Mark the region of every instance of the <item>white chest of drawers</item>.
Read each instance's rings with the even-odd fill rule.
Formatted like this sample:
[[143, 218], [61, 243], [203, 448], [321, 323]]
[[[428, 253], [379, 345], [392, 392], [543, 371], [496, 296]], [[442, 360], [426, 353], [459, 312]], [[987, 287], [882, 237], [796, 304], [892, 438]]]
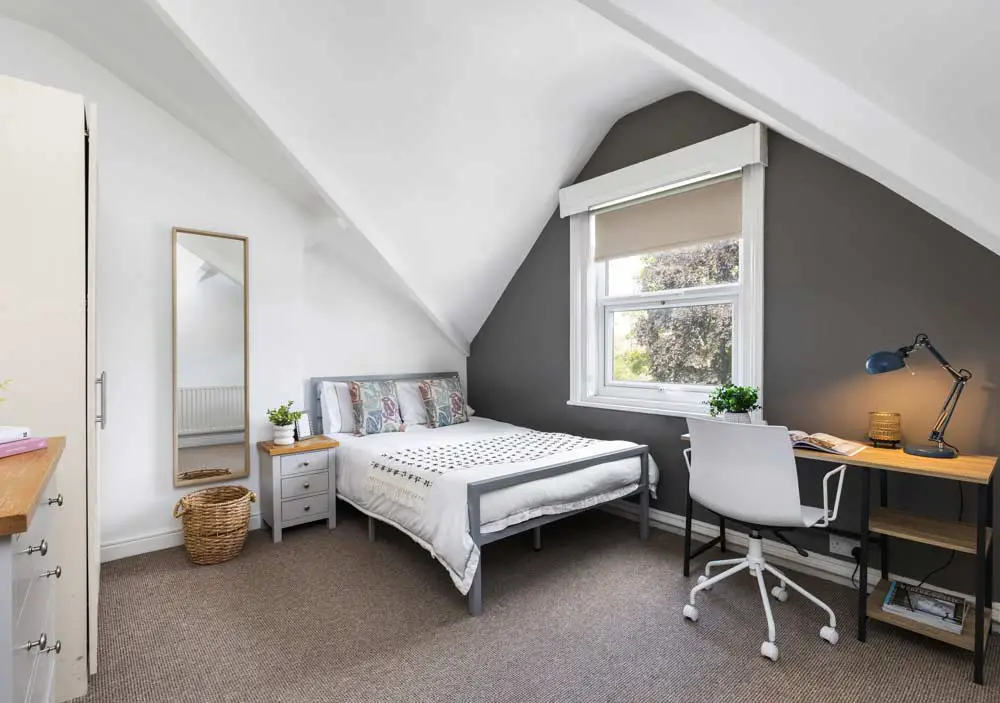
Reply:
[[55, 622], [55, 588], [63, 570], [53, 562], [52, 542], [63, 496], [51, 495], [52, 476], [64, 445], [62, 438], [53, 438], [47, 450], [0, 460], [0, 503], [3, 507], [0, 517], [0, 703], [34, 703], [51, 702], [54, 698], [53, 682], [57, 656], [61, 649]]
[[281, 542], [283, 528], [320, 520], [327, 520], [330, 530], [336, 526], [336, 452], [339, 442], [321, 436], [283, 446], [275, 445], [271, 442], [258, 442], [261, 472], [260, 490], [262, 519], [271, 528], [273, 542]]

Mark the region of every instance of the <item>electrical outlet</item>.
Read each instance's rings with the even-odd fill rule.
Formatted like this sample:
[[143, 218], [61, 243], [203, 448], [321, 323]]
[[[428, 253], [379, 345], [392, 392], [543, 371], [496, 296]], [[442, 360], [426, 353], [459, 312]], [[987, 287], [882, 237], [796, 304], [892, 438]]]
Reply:
[[852, 550], [861, 546], [859, 541], [839, 536], [834, 534], [829, 534], [829, 549], [830, 553], [848, 557], [852, 557]]

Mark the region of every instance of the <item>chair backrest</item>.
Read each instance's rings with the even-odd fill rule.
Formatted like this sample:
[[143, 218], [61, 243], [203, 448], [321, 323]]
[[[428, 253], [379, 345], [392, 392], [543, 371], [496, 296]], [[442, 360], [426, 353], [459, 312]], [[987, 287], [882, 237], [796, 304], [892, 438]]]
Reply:
[[752, 425], [688, 418], [691, 445], [690, 492], [692, 498], [700, 504], [722, 515], [753, 524], [768, 526], [802, 526], [801, 504], [796, 466], [788, 429], [780, 426]]

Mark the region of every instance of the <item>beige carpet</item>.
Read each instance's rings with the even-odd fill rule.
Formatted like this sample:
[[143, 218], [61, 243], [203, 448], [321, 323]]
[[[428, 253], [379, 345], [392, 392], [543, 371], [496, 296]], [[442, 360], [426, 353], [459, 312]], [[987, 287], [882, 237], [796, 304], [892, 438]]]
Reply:
[[348, 511], [333, 534], [321, 524], [288, 530], [283, 544], [271, 544], [266, 530], [252, 533], [244, 553], [234, 561], [213, 567], [190, 566], [181, 548], [108, 563], [102, 570], [100, 664], [86, 701], [260, 702], [409, 701], [562, 701], [578, 703], [622, 701], [1000, 701], [1000, 636], [990, 639], [986, 687], [972, 684], [972, 655], [873, 622], [867, 645], [854, 640], [854, 598], [851, 590], [803, 576], [801, 582], [829, 601], [841, 619], [841, 643], [834, 648], [819, 639], [820, 612], [796, 594], [775, 609], [781, 658], [772, 664], [757, 654], [766, 629], [754, 581], [745, 576], [717, 587], [700, 602], [701, 622], [688, 624], [679, 614], [692, 580], [681, 577], [681, 539], [658, 531], [645, 543], [638, 541], [634, 524], [594, 511], [545, 528], [545, 550], [535, 554], [526, 535], [485, 548], [485, 615], [475, 619], [466, 616], [466, 604], [440, 566], [402, 535], [382, 526], [377, 544], [367, 543], [364, 519]]

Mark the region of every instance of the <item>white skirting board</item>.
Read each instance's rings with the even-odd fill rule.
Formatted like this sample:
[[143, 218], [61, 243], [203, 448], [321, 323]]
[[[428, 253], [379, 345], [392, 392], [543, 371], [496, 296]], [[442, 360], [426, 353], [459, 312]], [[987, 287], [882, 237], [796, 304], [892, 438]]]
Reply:
[[[777, 563], [790, 569], [842, 585], [854, 588], [852, 577], [855, 568], [853, 563], [813, 552], [807, 557], [803, 557], [791, 547], [781, 542], [763, 539], [763, 551]], [[683, 536], [685, 516], [650, 508], [650, 525], [659, 529]], [[719, 535], [719, 529], [717, 525], [698, 520], [692, 520], [692, 540], [702, 542], [707, 541]], [[627, 501], [616, 501], [601, 508], [607, 512], [638, 521], [638, 505]], [[727, 549], [731, 544], [746, 548], [748, 541], [747, 534], [727, 528]], [[870, 567], [868, 571], [869, 592], [873, 589], [881, 578], [881, 570]], [[971, 595], [933, 586], [937, 591], [972, 600]], [[992, 620], [1000, 623], [1000, 602], [993, 602], [992, 607]], [[917, 580], [891, 573], [890, 578], [915, 585]], [[692, 566], [692, 576], [699, 570]], [[706, 560], [701, 556], [699, 564]]]
[[[183, 530], [179, 528], [149, 533], [135, 537], [119, 540], [102, 544], [100, 557], [102, 563], [150, 552], [176, 547], [184, 544]], [[250, 519], [249, 530], [255, 530], [261, 527], [260, 513], [252, 513]]]

